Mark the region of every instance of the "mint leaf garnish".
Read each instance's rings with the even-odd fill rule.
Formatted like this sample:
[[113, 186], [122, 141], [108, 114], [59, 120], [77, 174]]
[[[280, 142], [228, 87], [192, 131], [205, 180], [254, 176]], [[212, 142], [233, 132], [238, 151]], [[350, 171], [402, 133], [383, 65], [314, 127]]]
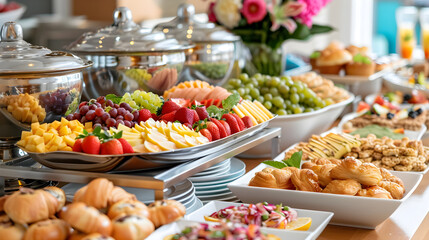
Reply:
[[292, 154], [291, 158], [282, 161], [289, 167], [293, 167], [300, 168], [301, 164], [302, 157], [303, 153], [302, 151], [299, 151]]
[[275, 168], [281, 169], [285, 167], [287, 167], [287, 166], [284, 162], [280, 161], [267, 160], [262, 162], [265, 164], [271, 166]]

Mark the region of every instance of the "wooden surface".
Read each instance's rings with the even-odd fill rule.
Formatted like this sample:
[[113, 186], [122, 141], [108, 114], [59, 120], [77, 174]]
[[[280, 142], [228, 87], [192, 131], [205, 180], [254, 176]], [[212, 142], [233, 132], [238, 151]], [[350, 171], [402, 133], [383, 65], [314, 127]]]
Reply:
[[[416, 240], [425, 239], [429, 239], [429, 174], [426, 174], [423, 178], [420, 184], [415, 191], [386, 221], [381, 224], [374, 230], [363, 229], [330, 225], [327, 226], [318, 239], [323, 240], [378, 240], [392, 239], [399, 240], [411, 239]], [[246, 171], [249, 171], [261, 163], [264, 159], [242, 159], [246, 164]], [[429, 146], [429, 138], [423, 141], [425, 146]]]

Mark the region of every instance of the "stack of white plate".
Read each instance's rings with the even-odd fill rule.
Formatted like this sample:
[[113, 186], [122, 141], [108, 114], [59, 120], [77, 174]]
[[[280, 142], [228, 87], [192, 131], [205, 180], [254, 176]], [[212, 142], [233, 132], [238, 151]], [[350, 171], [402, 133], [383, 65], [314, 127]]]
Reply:
[[[187, 210], [187, 214], [192, 212], [198, 209], [203, 206], [203, 203], [196, 197], [195, 193], [195, 189], [192, 183], [188, 180], [185, 180], [165, 190], [164, 195], [166, 199], [171, 199], [180, 202], [185, 206]], [[148, 205], [154, 201], [154, 190], [137, 188], [132, 188], [124, 187], [125, 190], [130, 193], [135, 194], [138, 200]], [[78, 184], [72, 183], [64, 186], [63, 189], [65, 191], [66, 195], [68, 201], [72, 201], [74, 193], [85, 184]]]
[[245, 164], [240, 160], [235, 158], [231, 158], [215, 165], [209, 168], [204, 171], [187, 178], [194, 184], [196, 192], [196, 196], [205, 204], [211, 201], [215, 200], [235, 202], [240, 200], [228, 189], [227, 184], [235, 180], [245, 174]]

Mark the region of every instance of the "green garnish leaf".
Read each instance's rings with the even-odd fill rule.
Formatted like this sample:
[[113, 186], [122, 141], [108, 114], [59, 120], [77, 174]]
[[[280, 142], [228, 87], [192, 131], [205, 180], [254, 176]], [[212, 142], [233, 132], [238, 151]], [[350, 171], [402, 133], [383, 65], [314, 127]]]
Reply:
[[209, 116], [217, 119], [221, 119], [222, 115], [226, 113], [228, 113], [225, 109], [221, 109], [215, 106], [216, 105], [212, 105], [210, 106], [206, 109], [208, 113]]
[[271, 166], [275, 168], [281, 169], [285, 167], [288, 167], [284, 162], [280, 161], [267, 160], [265, 161], [261, 162], [267, 165]]
[[227, 97], [226, 99], [222, 100], [222, 108], [228, 110], [228, 112], [235, 106], [239, 103], [241, 97], [240, 97], [239, 93], [235, 92], [234, 93]]
[[303, 153], [302, 151], [299, 151], [292, 154], [291, 158], [282, 161], [289, 167], [293, 167], [300, 168], [301, 164], [302, 157]]
[[106, 100], [111, 100], [113, 103], [118, 104], [119, 104], [122, 98], [123, 97], [117, 96], [114, 94], [109, 94], [107, 95], [106, 96]]
[[315, 59], [320, 57], [321, 53], [320, 51], [314, 51], [310, 56], [309, 58], [311, 59]]

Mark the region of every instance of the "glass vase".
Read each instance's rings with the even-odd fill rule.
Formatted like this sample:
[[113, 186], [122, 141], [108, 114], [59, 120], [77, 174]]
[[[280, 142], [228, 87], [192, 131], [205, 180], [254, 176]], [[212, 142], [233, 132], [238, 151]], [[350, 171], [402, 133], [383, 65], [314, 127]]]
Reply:
[[275, 49], [265, 44], [259, 43], [245, 43], [246, 48], [247, 47], [249, 55], [247, 58], [245, 66], [243, 70], [245, 72], [251, 76], [257, 73], [274, 76], [279, 76], [283, 74], [285, 69], [285, 57], [281, 47], [275, 48]]

